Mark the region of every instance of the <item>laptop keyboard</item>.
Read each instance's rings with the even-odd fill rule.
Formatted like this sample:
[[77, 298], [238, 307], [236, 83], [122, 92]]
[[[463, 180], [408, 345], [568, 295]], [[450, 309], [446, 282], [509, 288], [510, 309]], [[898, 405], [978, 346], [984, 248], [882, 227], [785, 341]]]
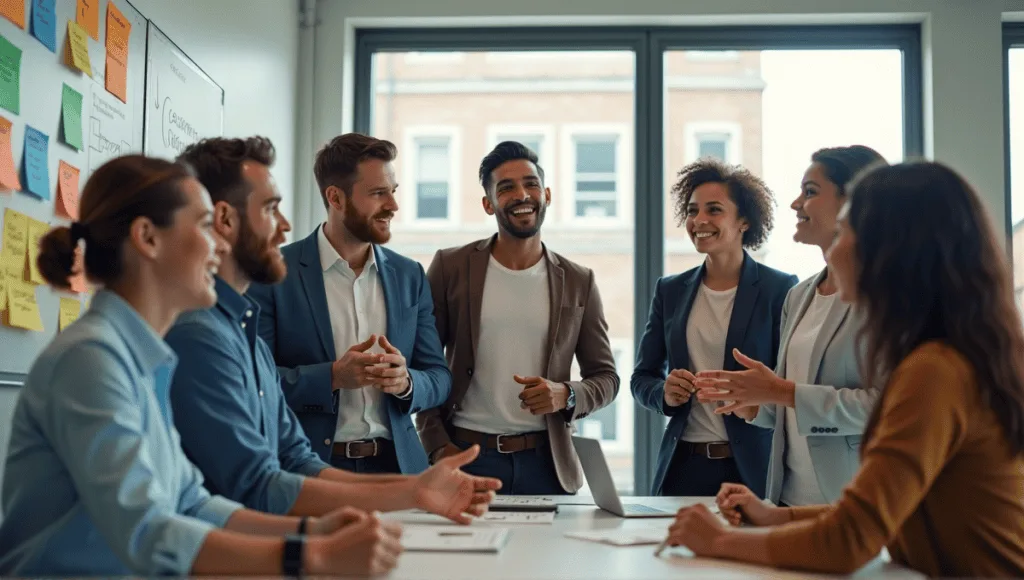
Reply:
[[639, 514], [659, 514], [666, 513], [665, 511], [640, 504], [625, 504], [623, 507], [627, 512]]

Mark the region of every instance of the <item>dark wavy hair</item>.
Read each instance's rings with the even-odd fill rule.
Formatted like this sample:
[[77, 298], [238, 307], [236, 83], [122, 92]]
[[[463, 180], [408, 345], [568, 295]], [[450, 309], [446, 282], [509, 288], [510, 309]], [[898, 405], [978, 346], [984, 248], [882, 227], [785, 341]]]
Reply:
[[329, 207], [326, 190], [331, 186], [339, 187], [348, 197], [352, 195], [352, 188], [358, 177], [359, 166], [362, 162], [373, 159], [391, 163], [397, 156], [397, 148], [392, 142], [359, 133], [347, 133], [335, 137], [317, 152], [314, 162], [314, 175], [320, 191], [325, 208]]
[[742, 166], [728, 164], [713, 158], [702, 158], [680, 169], [677, 179], [671, 190], [674, 201], [674, 214], [678, 225], [683, 225], [687, 215], [687, 207], [694, 192], [698, 187], [707, 183], [723, 183], [728, 190], [731, 200], [737, 205], [739, 217], [748, 220], [749, 228], [742, 235], [742, 246], [754, 250], [760, 248], [767, 239], [773, 228], [773, 215], [775, 204], [774, 195], [764, 181]]
[[508, 161], [525, 160], [530, 162], [535, 166], [542, 186], [544, 182], [544, 169], [540, 166], [538, 155], [529, 148], [521, 143], [513, 141], [503, 141], [494, 147], [482, 160], [478, 172], [479, 181], [486, 193], [490, 194], [493, 186], [493, 171]]
[[242, 164], [246, 161], [253, 161], [269, 167], [273, 165], [276, 155], [274, 146], [268, 138], [260, 136], [245, 138], [209, 138], [190, 145], [176, 159], [190, 166], [195, 170], [197, 177], [207, 190], [213, 202], [224, 201], [236, 208], [244, 211], [253, 186], [242, 176]]
[[[865, 350], [863, 369], [867, 384], [883, 385], [903, 359], [926, 341], [939, 340], [959, 352], [971, 365], [982, 399], [993, 409], [1014, 451], [1024, 453], [1024, 331], [1013, 299], [1011, 273], [993, 227], [976, 193], [960, 175], [940, 163], [916, 162], [869, 169], [850, 183], [847, 222], [856, 236], [856, 255], [858, 267], [857, 303], [866, 317], [859, 335]], [[870, 439], [879, 418], [881, 405], [877, 406], [868, 422], [864, 436]]]
[[836, 185], [840, 195], [846, 195], [846, 185], [861, 171], [873, 166], [888, 164], [883, 156], [872, 148], [862, 145], [821, 148], [811, 155], [811, 162], [821, 165], [827, 178]]

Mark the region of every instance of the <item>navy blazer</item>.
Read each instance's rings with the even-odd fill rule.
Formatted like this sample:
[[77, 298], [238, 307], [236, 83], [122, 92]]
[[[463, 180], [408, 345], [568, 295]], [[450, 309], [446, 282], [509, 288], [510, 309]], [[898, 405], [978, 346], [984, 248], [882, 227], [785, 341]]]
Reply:
[[[330, 460], [337, 420], [337, 398], [332, 390], [332, 367], [336, 354], [319, 253], [317, 228], [309, 237], [281, 248], [289, 273], [281, 283], [273, 285], [251, 284], [248, 295], [260, 305], [259, 334], [272, 350], [281, 378], [281, 385], [289, 405], [296, 414], [315, 451], [325, 462]], [[442, 405], [451, 393], [451, 377], [436, 329], [431, 291], [422, 266], [417, 262], [374, 244], [373, 249], [381, 280], [387, 313], [387, 338], [406, 358], [413, 386], [412, 398], [404, 401], [388, 394], [383, 397], [401, 473], [419, 473], [428, 467], [427, 457], [411, 418], [413, 414]]]
[[[678, 407], [668, 407], [664, 401], [664, 383], [671, 368], [692, 370], [686, 339], [687, 322], [695, 297], [704, 277], [706, 267], [702, 265], [683, 273], [660, 278], [657, 283], [647, 324], [638, 349], [635, 367], [631, 379], [631, 390], [636, 401], [646, 408], [671, 418], [662, 441], [652, 491], [653, 495], [660, 495], [666, 473], [677, 443], [685, 431], [691, 406], [697, 397]], [[724, 370], [744, 370], [732, 355], [732, 349], [737, 348], [746, 355], [774, 369], [779, 348], [781, 313], [787, 293], [798, 281], [797, 277], [768, 267], [755, 261], [746, 252], [727, 333], [723, 363]], [[764, 496], [773, 430], [755, 426], [735, 416], [725, 415], [724, 419], [736, 464], [745, 485], [760, 497]]]

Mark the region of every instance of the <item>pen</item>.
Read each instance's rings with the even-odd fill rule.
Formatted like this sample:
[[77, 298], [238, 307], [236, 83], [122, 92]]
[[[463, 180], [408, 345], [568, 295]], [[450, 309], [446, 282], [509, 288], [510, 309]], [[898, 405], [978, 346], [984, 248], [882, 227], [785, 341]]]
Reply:
[[667, 538], [661, 542], [658, 546], [654, 554], [655, 557], [660, 557], [661, 553], [668, 547], [668, 540]]

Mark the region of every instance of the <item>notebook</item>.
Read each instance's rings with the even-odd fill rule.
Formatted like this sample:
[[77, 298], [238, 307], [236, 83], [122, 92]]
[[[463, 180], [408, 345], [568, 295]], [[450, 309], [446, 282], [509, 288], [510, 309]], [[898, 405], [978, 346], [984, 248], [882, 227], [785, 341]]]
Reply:
[[509, 528], [436, 526], [424, 525], [414, 525], [404, 527], [401, 541], [403, 548], [407, 551], [448, 552], [474, 552], [495, 553], [500, 552], [508, 540], [510, 533]]

